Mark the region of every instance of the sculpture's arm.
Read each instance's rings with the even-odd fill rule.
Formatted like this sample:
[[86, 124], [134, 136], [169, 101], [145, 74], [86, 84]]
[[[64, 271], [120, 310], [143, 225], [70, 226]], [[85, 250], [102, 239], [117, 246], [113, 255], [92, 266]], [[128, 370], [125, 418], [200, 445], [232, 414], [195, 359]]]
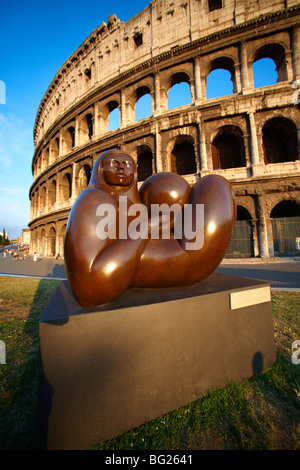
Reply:
[[[209, 175], [200, 180], [192, 188], [188, 203], [193, 208], [192, 217], [194, 224], [194, 231], [197, 227], [197, 235], [194, 240], [188, 236], [190, 225], [188, 218], [183, 219], [182, 238], [166, 240], [150, 240], [143, 253], [138, 272], [133, 284], [136, 287], [172, 287], [190, 285], [204, 279], [216, 269], [222, 260], [230, 242], [236, 219], [236, 207], [231, 186], [227, 180], [217, 175]], [[198, 212], [198, 221], [195, 220], [197, 205], [201, 205], [203, 210]]]
[[65, 239], [65, 250], [64, 254], [67, 276], [72, 290], [80, 305], [86, 307], [100, 305], [108, 302], [119, 295], [131, 285], [136, 274], [142, 252], [148, 239], [139, 239], [135, 240], [128, 238], [123, 240], [113, 239], [100, 239], [97, 227], [100, 219], [96, 212], [100, 204], [109, 204], [115, 208], [117, 216], [118, 212], [117, 202], [108, 194], [103, 191], [88, 188], [79, 197], [72, 208], [69, 218]]

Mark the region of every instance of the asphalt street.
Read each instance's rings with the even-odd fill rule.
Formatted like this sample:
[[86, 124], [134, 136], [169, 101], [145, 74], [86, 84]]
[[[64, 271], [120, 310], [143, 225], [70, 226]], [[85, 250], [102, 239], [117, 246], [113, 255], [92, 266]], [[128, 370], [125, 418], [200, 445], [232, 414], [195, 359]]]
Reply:
[[231, 260], [224, 260], [216, 271], [226, 274], [261, 280], [270, 282], [272, 289], [300, 289], [300, 260], [289, 259], [278, 259], [265, 262], [262, 260], [247, 262], [247, 260], [239, 260], [232, 264]]
[[[224, 260], [216, 271], [226, 274], [249, 278], [262, 280], [270, 283], [272, 288], [277, 289], [293, 289], [300, 290], [300, 258], [286, 258], [282, 259], [278, 258], [265, 261], [260, 259], [230, 260]], [[33, 276], [60, 279], [66, 279], [65, 267], [63, 259], [44, 258], [36, 262], [31, 258], [14, 260], [11, 255], [3, 258], [1, 253], [0, 258], [0, 275]]]

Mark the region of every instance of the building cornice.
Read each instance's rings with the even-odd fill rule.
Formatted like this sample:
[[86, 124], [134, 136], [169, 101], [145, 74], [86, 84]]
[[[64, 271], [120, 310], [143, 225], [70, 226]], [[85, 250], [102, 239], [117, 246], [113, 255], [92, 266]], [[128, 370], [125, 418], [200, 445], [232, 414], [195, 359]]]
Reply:
[[[136, 73], [141, 70], [148, 69], [170, 58], [201, 47], [228, 37], [233, 38], [238, 35], [241, 31], [246, 32], [252, 29], [258, 25], [264, 25], [275, 20], [291, 18], [299, 13], [300, 9], [300, 5], [272, 13], [268, 13], [247, 21], [243, 23], [219, 30], [185, 44], [176, 47], [150, 58], [110, 79], [82, 98], [85, 101], [89, 100], [96, 94], [126, 79], [126, 77]], [[107, 26], [102, 24], [95, 29], [82, 44], [67, 60], [58, 71], [47, 90], [39, 106], [36, 117], [34, 128], [34, 141], [40, 117], [48, 100], [53, 94], [63, 77], [71, 67], [96, 47], [97, 41]], [[289, 24], [285, 29], [292, 27]]]

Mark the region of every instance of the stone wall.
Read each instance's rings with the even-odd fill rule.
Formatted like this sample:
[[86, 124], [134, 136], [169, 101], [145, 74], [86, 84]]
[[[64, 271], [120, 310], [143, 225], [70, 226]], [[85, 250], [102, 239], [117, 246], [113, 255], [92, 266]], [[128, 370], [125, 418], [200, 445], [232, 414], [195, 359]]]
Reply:
[[[253, 252], [255, 256], [273, 256], [272, 209], [285, 199], [299, 203], [299, 133], [300, 125], [299, 110], [294, 99], [296, 87], [300, 85], [300, 60], [299, 3], [291, 1], [207, 1], [191, 0], [186, 2], [152, 1], [149, 6], [124, 24], [114, 14], [93, 31], [90, 35], [62, 66], [51, 83], [39, 107], [34, 129], [35, 147], [32, 163], [33, 183], [30, 189], [31, 208], [30, 225], [32, 238], [31, 249], [47, 255], [62, 254], [64, 232], [70, 208], [77, 197], [87, 184], [93, 164], [101, 152], [113, 148], [120, 148], [127, 151], [137, 160], [141, 181], [154, 172], [166, 170], [180, 173], [191, 183], [208, 173], [215, 172], [224, 176], [232, 182], [239, 206], [247, 211], [254, 229]], [[207, 78], [210, 72], [219, 68], [229, 70], [234, 93], [225, 97], [208, 99], [206, 95]], [[255, 89], [252, 64], [264, 56], [273, 59], [276, 65], [277, 84]], [[169, 92], [173, 86], [182, 82], [189, 86], [191, 102], [178, 108], [169, 109], [168, 102]], [[146, 95], [150, 97], [151, 105], [150, 115], [138, 122], [135, 116], [136, 105]], [[119, 110], [119, 128], [109, 131], [110, 116], [113, 110]], [[284, 140], [285, 149], [278, 149]]]

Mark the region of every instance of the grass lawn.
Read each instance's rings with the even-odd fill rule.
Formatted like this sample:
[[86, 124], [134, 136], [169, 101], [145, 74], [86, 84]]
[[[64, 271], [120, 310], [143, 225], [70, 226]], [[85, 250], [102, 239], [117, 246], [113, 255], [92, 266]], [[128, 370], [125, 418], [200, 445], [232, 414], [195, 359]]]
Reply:
[[[291, 360], [291, 346], [294, 340], [300, 340], [300, 292], [272, 292], [274, 325], [277, 353], [277, 360], [275, 366], [265, 372], [221, 390], [212, 390], [207, 395], [195, 402], [149, 422], [112, 440], [100, 444], [94, 449], [113, 450], [126, 450], [149, 449], [153, 450], [258, 449], [281, 449], [300, 450], [300, 364], [293, 364]], [[37, 388], [38, 354], [38, 327], [39, 319], [60, 281], [5, 277], [0, 277], [0, 339], [6, 343], [6, 364], [0, 364], [0, 449], [34, 449]]]

